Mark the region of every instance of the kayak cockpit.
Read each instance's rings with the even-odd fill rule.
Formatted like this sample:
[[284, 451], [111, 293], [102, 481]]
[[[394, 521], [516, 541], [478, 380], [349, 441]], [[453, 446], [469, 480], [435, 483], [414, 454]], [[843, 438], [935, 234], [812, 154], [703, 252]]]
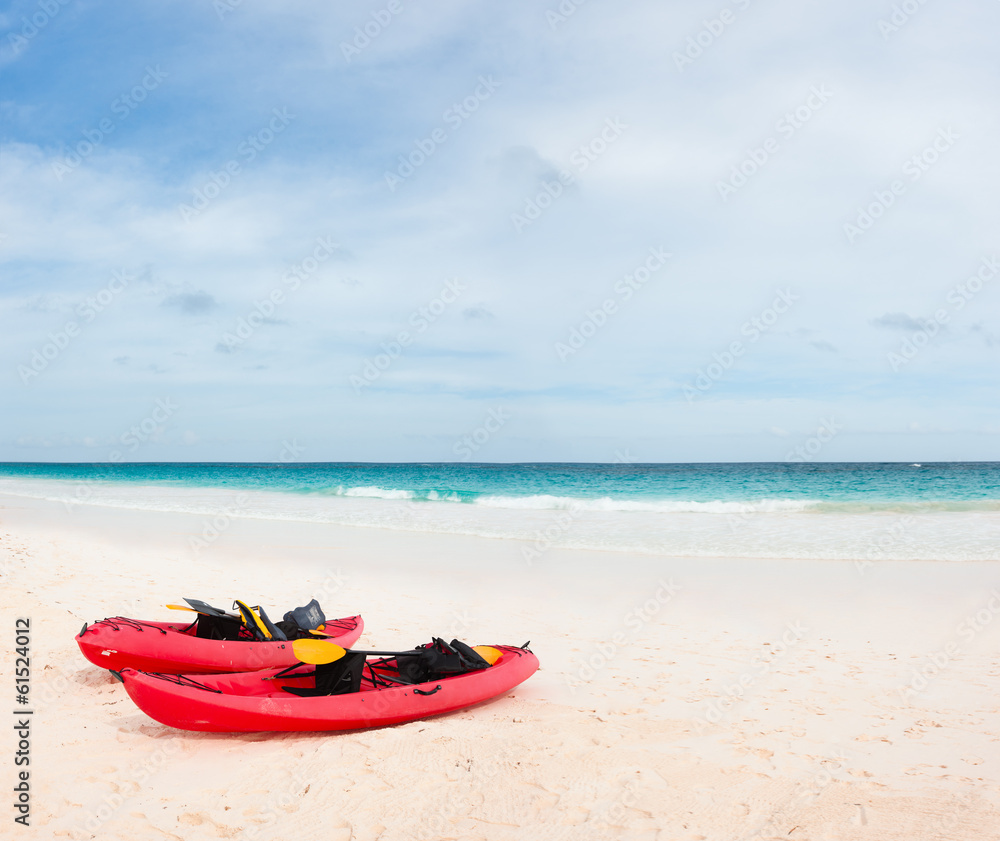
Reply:
[[196, 688], [222, 695], [242, 697], [307, 698], [355, 694], [444, 681], [490, 668], [510, 653], [521, 653], [521, 649], [505, 646], [473, 648], [453, 640], [450, 645], [436, 639], [430, 643], [409, 651], [396, 653], [343, 650], [343, 654], [330, 662], [313, 665], [298, 663], [284, 669], [263, 672], [202, 675], [185, 675], [148, 673], [152, 677], [190, 688]]

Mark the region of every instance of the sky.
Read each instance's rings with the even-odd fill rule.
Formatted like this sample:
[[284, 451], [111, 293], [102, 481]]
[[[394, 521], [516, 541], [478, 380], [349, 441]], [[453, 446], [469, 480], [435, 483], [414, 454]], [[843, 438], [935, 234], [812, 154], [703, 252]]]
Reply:
[[931, 461], [1000, 459], [1000, 184], [996, 2], [617, 1], [509, 2], [162, 2], [122, 5], [96, 0], [15, 0], [0, 11], [0, 461]]

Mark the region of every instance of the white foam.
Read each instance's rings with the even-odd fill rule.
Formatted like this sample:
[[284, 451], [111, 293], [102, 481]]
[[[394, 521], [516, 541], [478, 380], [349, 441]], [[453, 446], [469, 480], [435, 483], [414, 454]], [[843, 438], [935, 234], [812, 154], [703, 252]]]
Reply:
[[387, 489], [376, 486], [364, 486], [345, 488], [341, 486], [336, 489], [335, 495], [350, 497], [360, 497], [386, 499], [413, 499], [416, 495], [411, 491], [399, 489]]
[[474, 500], [474, 504], [488, 507], [521, 510], [552, 510], [665, 513], [694, 513], [735, 514], [765, 511], [802, 511], [820, 503], [815, 500], [765, 499], [744, 502], [719, 500], [704, 502], [689, 500], [664, 500], [650, 501], [604, 498], [590, 499], [544, 495], [517, 497], [497, 495], [480, 497]]

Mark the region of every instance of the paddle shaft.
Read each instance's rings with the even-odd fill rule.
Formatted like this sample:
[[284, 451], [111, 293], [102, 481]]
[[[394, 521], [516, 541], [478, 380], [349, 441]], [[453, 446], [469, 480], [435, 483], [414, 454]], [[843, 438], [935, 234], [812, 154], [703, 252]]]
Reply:
[[359, 653], [368, 656], [393, 656], [416, 655], [422, 653], [416, 650], [402, 651], [359, 651], [351, 649], [347, 649], [347, 653]]
[[181, 605], [166, 604], [166, 608], [177, 610], [182, 610], [190, 612], [195, 612], [201, 615], [213, 617], [223, 616], [235, 619], [241, 618], [233, 614], [224, 612], [220, 614], [214, 614]]

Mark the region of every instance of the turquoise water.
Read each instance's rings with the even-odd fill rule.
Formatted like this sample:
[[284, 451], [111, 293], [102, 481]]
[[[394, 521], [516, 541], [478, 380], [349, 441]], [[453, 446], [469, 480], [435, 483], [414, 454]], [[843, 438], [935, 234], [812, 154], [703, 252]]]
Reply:
[[1000, 463], [545, 464], [24, 464], [0, 463], [0, 494], [61, 502], [70, 516], [87, 517], [93, 506], [184, 514], [202, 518], [191, 528], [209, 533], [239, 518], [464, 535], [512, 541], [531, 563], [552, 549], [568, 548], [687, 557], [888, 560], [1000, 560]]
[[930, 463], [921, 465], [893, 463], [586, 464], [234, 464], [219, 463], [112, 464], [74, 464], [0, 463], [0, 477], [26, 479], [268, 491], [289, 494], [382, 498], [519, 507], [561, 508], [579, 504], [636, 510], [659, 507], [668, 512], [690, 502], [700, 507], [717, 503], [784, 503], [789, 510], [808, 507], [820, 510], [866, 510], [938, 507], [943, 510], [978, 510], [1000, 508], [1000, 463]]

